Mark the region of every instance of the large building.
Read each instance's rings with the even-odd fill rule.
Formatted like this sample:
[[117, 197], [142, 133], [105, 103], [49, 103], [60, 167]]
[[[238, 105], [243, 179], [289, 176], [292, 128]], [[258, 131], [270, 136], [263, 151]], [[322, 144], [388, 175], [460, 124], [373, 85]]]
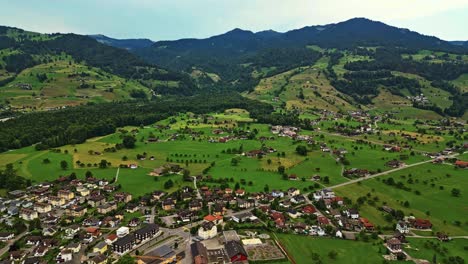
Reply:
[[149, 224], [135, 231], [134, 233], [136, 240], [143, 241], [154, 237], [159, 235], [161, 233], [157, 224]]
[[133, 234], [129, 234], [119, 239], [112, 245], [112, 250], [118, 254], [122, 254], [121, 255], [126, 253], [132, 249], [136, 242], [135, 240], [135, 236]]

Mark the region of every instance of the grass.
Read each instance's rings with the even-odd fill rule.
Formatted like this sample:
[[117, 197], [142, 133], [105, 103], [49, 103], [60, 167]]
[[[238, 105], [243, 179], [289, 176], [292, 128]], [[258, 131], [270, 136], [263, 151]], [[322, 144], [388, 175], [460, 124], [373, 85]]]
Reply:
[[433, 260], [434, 255], [436, 255], [437, 262], [447, 263], [448, 256], [449, 257], [459, 256], [465, 260], [468, 256], [468, 247], [467, 249], [468, 239], [454, 239], [448, 242], [441, 242], [437, 239], [412, 238], [408, 238], [409, 246], [404, 248], [404, 249], [411, 257], [431, 261]]
[[[71, 106], [89, 102], [101, 102], [117, 100], [125, 100], [131, 98], [129, 94], [132, 89], [148, 90], [140, 84], [134, 81], [129, 81], [96, 68], [73, 62], [69, 56], [64, 55], [60, 55], [53, 59], [57, 61], [37, 65], [33, 67], [26, 69], [17, 75], [15, 80], [0, 88], [0, 101], [5, 101], [15, 108], [38, 109], [46, 110], [50, 108], [65, 106]], [[47, 80], [42, 82], [36, 77], [39, 74], [47, 74]], [[32, 89], [27, 91], [19, 86], [22, 84], [29, 84]], [[88, 88], [79, 88], [84, 83], [88, 84]]]
[[[336, 239], [324, 238], [283, 234], [278, 234], [277, 236], [282, 244], [297, 263], [335, 263], [339, 264], [368, 263], [382, 263], [383, 259], [381, 252], [385, 252], [382, 244], [378, 242], [374, 243]], [[328, 255], [330, 251], [335, 251], [337, 254], [335, 259], [331, 259]], [[318, 255], [321, 262], [316, 262], [314, 255]]]
[[[381, 176], [380, 179], [394, 178], [395, 182], [402, 181], [405, 186], [413, 188], [411, 191], [407, 191], [383, 184], [382, 180], [374, 179], [364, 181], [360, 184], [353, 184], [335, 189], [339, 195], [347, 196], [354, 201], [358, 198], [362, 196], [370, 195], [370, 199], [379, 198], [374, 206], [364, 203], [360, 208], [361, 214], [376, 224], [382, 226], [389, 226], [392, 224], [385, 220], [385, 214], [377, 208], [385, 203], [385, 204], [396, 210], [401, 210], [407, 215], [413, 215], [417, 217], [429, 219], [433, 224], [433, 232], [443, 231], [455, 236], [468, 234], [468, 224], [466, 220], [468, 197], [463, 191], [468, 188], [468, 180], [465, 176], [465, 171], [457, 169], [450, 165], [443, 165], [426, 164], [414, 167], [392, 173], [386, 176]], [[459, 197], [453, 197], [450, 192], [454, 188], [462, 189], [462, 195]], [[405, 201], [409, 201], [410, 206], [407, 208], [401, 204]], [[413, 184], [407, 183], [410, 173]], [[415, 193], [416, 190], [420, 192], [420, 195]], [[460, 224], [456, 224], [458, 220]]]

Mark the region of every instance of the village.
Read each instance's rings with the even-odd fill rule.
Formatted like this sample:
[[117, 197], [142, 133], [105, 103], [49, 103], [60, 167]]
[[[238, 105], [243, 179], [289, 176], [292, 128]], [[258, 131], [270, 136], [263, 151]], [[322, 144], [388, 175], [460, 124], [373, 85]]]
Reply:
[[[360, 211], [361, 196], [355, 201], [344, 195], [336, 194], [335, 189], [415, 166], [427, 164], [455, 167], [462, 170], [468, 167], [467, 162], [456, 158], [468, 145], [447, 147], [441, 151], [421, 151], [397, 141], [377, 142], [374, 136], [385, 132], [377, 126], [382, 117], [372, 117], [364, 112], [351, 112], [346, 115], [324, 112], [320, 118], [310, 122], [313, 133], [294, 126], [268, 126], [268, 130], [259, 135], [249, 130], [232, 130], [232, 124], [224, 122], [208, 133], [186, 128], [171, 134], [160, 132], [156, 136], [151, 131], [145, 142], [148, 146], [187, 140], [221, 146], [254, 139], [262, 142], [261, 149], [243, 147], [223, 149], [219, 154], [231, 156], [230, 165], [235, 168], [239, 162], [282, 159], [285, 154], [275, 141], [280, 140], [291, 141], [295, 144], [305, 144], [305, 148], [293, 147], [296, 156], [306, 156], [311, 150], [334, 161], [342, 173], [329, 178], [319, 167], [308, 171], [308, 177], [287, 171], [280, 172], [277, 180], [286, 188], [252, 187], [253, 183], [244, 179], [234, 185], [233, 178], [215, 178], [209, 174], [214, 162], [200, 160], [211, 156], [199, 154], [197, 164], [210, 166], [202, 173], [191, 176], [186, 168], [196, 156], [170, 153], [161, 165], [153, 168], [144, 176], [160, 181], [181, 175], [186, 183], [180, 187], [166, 186], [137, 196], [126, 191], [116, 177], [102, 178], [87, 173], [85, 178], [77, 178], [74, 173], [32, 185], [25, 190], [8, 191], [8, 197], [0, 199], [0, 239], [2, 263], [79, 263], [101, 264], [116, 263], [127, 255], [139, 263], [243, 263], [263, 261], [296, 263], [289, 249], [277, 238], [277, 234], [288, 234], [333, 240], [372, 241], [386, 249], [379, 252], [383, 261], [409, 260], [418, 263], [430, 263], [414, 257], [405, 249], [411, 247], [407, 237], [420, 237], [422, 231], [441, 241], [451, 243], [452, 236], [442, 231], [433, 232], [434, 225], [428, 218], [418, 217], [387, 205], [379, 206], [378, 211], [394, 224], [391, 228], [373, 223], [368, 215]], [[361, 145], [373, 145], [376, 152], [393, 155], [393, 159], [383, 158], [378, 161], [379, 170], [372, 167], [351, 167], [347, 157], [355, 155]], [[137, 161], [121, 162], [118, 170], [139, 171], [141, 163], [154, 161], [156, 154], [147, 151], [136, 154]], [[338, 147], [334, 140], [326, 140], [323, 135], [328, 137], [359, 136], [354, 143]], [[357, 122], [353, 127], [332, 124], [348, 116]], [[407, 142], [422, 140], [409, 134], [398, 133]], [[155, 125], [153, 129], [163, 131], [170, 130], [170, 125]], [[102, 151], [89, 150], [88, 156], [102, 156]], [[183, 121], [196, 126], [199, 121]], [[137, 136], [141, 127], [130, 132]], [[406, 163], [415, 157], [421, 160]], [[384, 180], [385, 184], [392, 185], [389, 179]], [[162, 140], [162, 135], [168, 136], [168, 140]]]

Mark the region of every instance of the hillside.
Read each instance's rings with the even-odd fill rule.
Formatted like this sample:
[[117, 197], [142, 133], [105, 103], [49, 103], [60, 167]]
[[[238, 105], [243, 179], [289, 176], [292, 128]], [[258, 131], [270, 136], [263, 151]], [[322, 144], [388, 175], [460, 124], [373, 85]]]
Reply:
[[88, 36], [92, 38], [103, 44], [104, 44], [115, 47], [129, 50], [136, 49], [145, 48], [151, 46], [154, 42], [148, 39], [117, 39], [108, 37], [104, 35], [99, 34], [97, 35], [90, 35]]
[[150, 88], [159, 94], [175, 93], [180, 94], [193, 94], [195, 87], [188, 75], [171, 72], [145, 62], [127, 51], [102, 44], [89, 37], [72, 34], [40, 34], [7, 27], [0, 27], [0, 103], [6, 108], [46, 109], [83, 103], [119, 100], [127, 100], [133, 98], [146, 98], [150, 96]]
[[[466, 97], [466, 86], [464, 74], [468, 74], [468, 49], [458, 43], [453, 43], [405, 29], [390, 26], [383, 23], [362, 18], [358, 18], [338, 23], [320, 26], [311, 26], [282, 33], [269, 30], [256, 33], [240, 29], [235, 29], [226, 33], [205, 39], [185, 39], [173, 41], [158, 41], [150, 47], [132, 50], [145, 60], [173, 70], [191, 73], [200, 87], [214, 89], [233, 89], [242, 92], [250, 98], [268, 101], [277, 106], [285, 106], [289, 109], [301, 109], [324, 108], [335, 111], [361, 107], [378, 108], [383, 103], [385, 110], [419, 109], [436, 112], [435, 116], [445, 115], [462, 117], [466, 111], [466, 100], [459, 100]], [[395, 102], [383, 102], [382, 95], [391, 95]], [[316, 88], [308, 89], [311, 83], [320, 83]], [[289, 78], [298, 79], [289, 84]], [[332, 90], [321, 89], [327, 87]]]

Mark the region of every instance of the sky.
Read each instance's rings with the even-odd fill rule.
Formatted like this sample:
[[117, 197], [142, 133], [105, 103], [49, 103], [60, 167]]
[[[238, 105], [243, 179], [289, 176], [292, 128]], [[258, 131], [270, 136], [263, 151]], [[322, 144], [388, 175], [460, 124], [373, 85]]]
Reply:
[[93, 0], [0, 0], [0, 25], [12, 26], [41, 33], [53, 33], [102, 34], [116, 38], [148, 38], [154, 40], [170, 40], [184, 38], [203, 38], [223, 33], [235, 28], [258, 31], [271, 29], [282, 32], [306, 26], [334, 23], [357, 17], [363, 17], [384, 22], [391, 25], [406, 28], [423, 34], [436, 36], [445, 40], [468, 40], [468, 0]]

